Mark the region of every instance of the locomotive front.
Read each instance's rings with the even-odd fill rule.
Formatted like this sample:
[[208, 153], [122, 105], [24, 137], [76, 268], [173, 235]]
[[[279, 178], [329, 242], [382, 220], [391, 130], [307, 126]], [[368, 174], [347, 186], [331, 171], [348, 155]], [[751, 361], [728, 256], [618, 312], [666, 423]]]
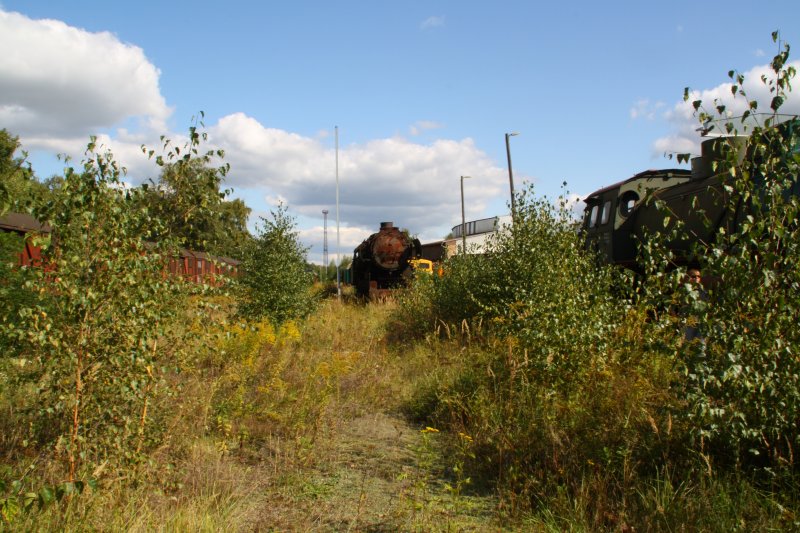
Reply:
[[381, 291], [386, 291], [396, 287], [402, 285], [410, 274], [411, 268], [409, 261], [421, 255], [421, 245], [418, 239], [413, 239], [395, 227], [392, 222], [382, 222], [379, 232], [373, 234], [355, 249], [352, 266], [352, 280], [357, 292], [360, 296], [367, 296], [374, 297], [380, 295]]

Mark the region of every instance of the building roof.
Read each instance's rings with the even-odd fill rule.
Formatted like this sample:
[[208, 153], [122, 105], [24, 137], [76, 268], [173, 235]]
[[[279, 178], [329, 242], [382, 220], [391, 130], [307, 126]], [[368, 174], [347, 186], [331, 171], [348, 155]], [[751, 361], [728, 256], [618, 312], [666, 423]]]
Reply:
[[34, 232], [45, 233], [50, 233], [50, 227], [42, 224], [35, 218], [27, 214], [11, 212], [0, 217], [0, 230], [9, 231], [14, 231], [22, 233]]

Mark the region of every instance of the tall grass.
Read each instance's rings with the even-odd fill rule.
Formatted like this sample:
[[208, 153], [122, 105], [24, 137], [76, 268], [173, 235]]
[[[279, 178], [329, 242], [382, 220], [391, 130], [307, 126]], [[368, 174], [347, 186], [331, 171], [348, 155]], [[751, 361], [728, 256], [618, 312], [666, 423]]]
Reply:
[[[719, 465], [693, 438], [692, 418], [687, 416], [685, 352], [681, 318], [668, 313], [656, 320], [648, 305], [628, 297], [634, 280], [616, 271], [599, 268], [584, 251], [568, 212], [534, 197], [531, 191], [521, 197], [514, 227], [498, 236], [485, 256], [456, 256], [445, 263], [445, 277], [422, 281], [402, 300], [397, 316], [417, 328], [418, 342], [449, 353], [426, 378], [417, 382], [416, 392], [406, 405], [409, 413], [426, 423], [449, 432], [453, 454], [458, 450], [460, 434], [471, 437], [473, 456], [464, 457], [464, 467], [477, 485], [494, 491], [501, 497], [500, 512], [547, 530], [600, 530], [627, 529], [669, 531], [685, 528], [718, 531], [785, 527], [794, 523], [798, 503], [795, 485], [768, 486], [745, 471]], [[703, 517], [706, 512], [723, 513], [715, 522]]]
[[[151, 401], [148, 419], [161, 427], [165, 436], [144, 461], [127, 470], [97, 469], [98, 489], [87, 489], [81, 494], [8, 516], [3, 525], [16, 529], [29, 530], [244, 531], [258, 527], [309, 528], [313, 526], [283, 503], [301, 486], [303, 499], [309, 496], [307, 474], [333, 468], [341, 458], [340, 435], [352, 432], [351, 421], [380, 412], [396, 412], [402, 400], [411, 396], [411, 383], [430, 368], [427, 350], [398, 348], [387, 339], [388, 321], [395, 304], [344, 305], [332, 299], [321, 302], [318, 310], [303, 323], [288, 322], [276, 329], [268, 322], [245, 322], [235, 317], [235, 305], [223, 297], [194, 303], [206, 309], [202, 314], [187, 313], [183, 325], [191, 345], [182, 347], [181, 372], [169, 374], [171, 395]], [[47, 457], [39, 457], [40, 464], [27, 481], [28, 486], [39, 486], [48, 476]], [[4, 395], [0, 407], [13, 418], [22, 396]], [[29, 460], [24, 454], [13, 457], [14, 466], [23, 469]], [[19, 451], [19, 444], [8, 435], [4, 444]], [[358, 494], [346, 493], [342, 501], [358, 501]], [[374, 469], [390, 471], [396, 465], [376, 464]], [[345, 512], [342, 521], [354, 519]]]

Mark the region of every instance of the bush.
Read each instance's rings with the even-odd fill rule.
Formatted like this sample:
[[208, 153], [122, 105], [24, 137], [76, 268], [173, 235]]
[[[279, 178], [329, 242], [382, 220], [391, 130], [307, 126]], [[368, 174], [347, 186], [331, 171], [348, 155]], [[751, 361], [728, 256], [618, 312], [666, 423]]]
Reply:
[[[685, 281], [685, 269], [667, 270], [677, 256], [663, 244], [692, 239], [678, 223], [643, 243], [644, 262], [650, 266], [644, 279], [597, 266], [584, 249], [562, 202], [559, 209], [527, 192], [521, 195], [513, 227], [497, 235], [484, 256], [463, 256], [447, 260], [445, 275], [407, 299], [427, 314], [426, 324], [481, 323], [484, 337], [460, 337], [460, 367], [424, 383], [408, 410], [438, 427], [469, 435], [473, 440], [476, 459], [464, 461], [474, 475], [497, 486], [512, 508], [570, 502], [588, 527], [605, 528], [631, 520], [665, 529], [685, 522], [646, 510], [663, 504], [652, 499], [639, 508], [630, 496], [661, 498], [667, 492], [682, 498], [666, 478], [677, 471], [682, 484], [693, 475], [706, 475], [721, 492], [716, 500], [736, 499], [737, 487], [762, 486], [766, 474], [774, 487], [788, 487], [787, 495], [796, 493], [794, 454], [800, 444], [800, 360], [796, 355], [800, 341], [796, 325], [800, 319], [800, 234], [799, 217], [800, 127], [796, 119], [778, 126], [774, 115], [751, 127], [744, 158], [733, 141], [716, 171], [722, 176], [731, 212], [740, 214], [735, 232], [721, 232], [713, 242], [697, 244], [691, 255], [714, 282], [705, 292]], [[773, 94], [772, 109], [777, 114], [795, 71], [787, 67], [788, 47], [773, 60], [774, 79], [763, 78]], [[750, 496], [727, 509], [729, 523], [739, 523], [757, 502]], [[729, 120], [724, 105], [714, 102], [727, 134], [753, 119], [748, 112], [741, 122]], [[796, 508], [795, 498], [774, 492], [765, 497]], [[742, 97], [742, 77], [733, 72], [733, 92]], [[700, 340], [689, 341], [684, 334], [688, 325], [700, 331]], [[696, 102], [701, 121], [707, 125], [711, 116]], [[782, 519], [769, 510], [762, 517], [765, 523]], [[703, 501], [683, 502], [700, 510]]]
[[247, 250], [242, 266], [239, 294], [239, 312], [250, 320], [256, 320], [265, 317], [278, 324], [291, 319], [304, 317], [310, 312], [312, 303], [310, 288], [313, 280], [311, 273], [307, 271], [305, 256], [307, 251], [300, 243], [293, 218], [288, 215], [286, 207], [282, 205], [271, 212], [271, 219], [262, 218], [262, 225], [258, 230], [258, 236]]
[[[749, 133], [744, 147], [733, 138], [724, 147], [716, 169], [726, 192], [726, 208], [738, 221], [732, 231], [720, 231], [712, 242], [697, 242], [693, 251], [706, 278], [714, 280], [702, 298], [697, 287], [684, 286], [684, 308], [701, 329], [703, 339], [681, 345], [674, 354], [685, 364], [685, 391], [690, 403], [685, 415], [697, 448], [719, 463], [733, 466], [748, 465], [762, 472], [791, 474], [796, 468], [793, 457], [800, 444], [797, 422], [800, 417], [800, 360], [797, 356], [800, 339], [797, 323], [800, 319], [800, 268], [797, 262], [800, 250], [798, 179], [800, 175], [800, 124], [796, 118], [778, 125], [778, 113], [791, 88], [789, 83], [796, 71], [788, 65], [789, 51], [788, 45], [772, 60], [773, 78], [762, 78], [773, 97], [771, 113], [764, 118], [750, 113], [759, 107], [743, 90], [744, 76], [731, 71], [733, 97], [746, 100], [746, 111], [741, 118], [730, 119], [725, 106], [715, 101], [710, 113], [701, 101], [692, 102], [703, 124], [720, 124], [726, 135]], [[671, 274], [672, 287], [681, 286], [681, 270]], [[670, 252], [661, 249], [662, 259]], [[653, 300], [661, 295], [650, 293]], [[686, 231], [678, 226], [676, 232]]]
[[136, 191], [126, 191], [120, 182], [121, 172], [110, 153], [100, 153], [92, 141], [81, 170], [67, 169], [59, 188], [53, 192], [48, 202], [34, 209], [33, 215], [53, 229], [48, 239], [42, 239], [42, 266], [9, 270], [2, 293], [3, 320], [0, 324], [0, 346], [5, 347], [0, 365], [1, 411], [3, 422], [0, 451], [10, 464], [0, 472], [0, 510], [6, 523], [12, 523], [20, 510], [40, 509], [63, 499], [66, 505], [88, 487], [94, 488], [101, 473], [115, 479], [133, 478], [125, 470], [146, 460], [149, 453], [163, 442], [164, 398], [172, 392], [168, 379], [182, 345], [173, 321], [182, 305], [183, 287], [164, 274], [171, 247], [147, 244], [148, 213], [135, 199]]
[[608, 496], [623, 494], [631, 480], [631, 465], [662, 453], [676, 436], [665, 434], [673, 401], [668, 389], [675, 373], [670, 354], [654, 343], [647, 344], [641, 335], [649, 328], [645, 315], [621, 296], [620, 284], [629, 280], [613, 269], [598, 268], [593, 256], [585, 251], [571, 214], [562, 200], [557, 207], [527, 190], [519, 198], [513, 226], [503, 230], [489, 244], [487, 254], [460, 256], [447, 260], [444, 276], [415, 288], [416, 294], [401, 301], [402, 306], [414, 301], [417, 310], [427, 310], [429, 324], [461, 324], [459, 342], [464, 346], [459, 370], [444, 374], [437, 386], [427, 381], [407, 408], [416, 416], [471, 437], [478, 460], [466, 460], [476, 477], [496, 485], [517, 505], [526, 507], [568, 480], [573, 484], [600, 468], [604, 474], [597, 491]]

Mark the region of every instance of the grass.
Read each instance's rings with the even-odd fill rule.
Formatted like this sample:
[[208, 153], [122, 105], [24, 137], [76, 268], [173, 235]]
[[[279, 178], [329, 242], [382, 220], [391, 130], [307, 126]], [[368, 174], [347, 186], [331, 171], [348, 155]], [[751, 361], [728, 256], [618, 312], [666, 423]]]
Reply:
[[[460, 400], [463, 409], [471, 390], [470, 373], [492, 371], [474, 363], [491, 360], [494, 352], [507, 349], [488, 338], [480, 324], [430, 327], [430, 333], [409, 336], [397, 322], [396, 303], [343, 304], [331, 298], [303, 323], [276, 330], [265, 325], [222, 323], [219, 330], [201, 327], [196, 352], [185, 372], [175, 376], [181, 394], [152, 408], [167, 429], [166, 438], [135, 471], [101, 474], [100, 488], [26, 514], [22, 513], [6, 529], [33, 531], [531, 531], [714, 531], [789, 530], [797, 526], [792, 496], [758, 490], [746, 479], [704, 474], [706, 467], [679, 470], [664, 464], [650, 476], [630, 477], [620, 492], [617, 480], [598, 465], [561, 480], [551, 480], [546, 493], [530, 506], [488, 476], [482, 449], [475, 449], [468, 420], [440, 428], [425, 416]], [[4, 402], [4, 412], [12, 414], [11, 406]], [[2, 400], [20, 402], [18, 395]]]
[[493, 530], [492, 498], [454, 494], [446, 488], [446, 466], [421, 459], [439, 451], [429, 442], [424, 453], [420, 446], [424, 435], [400, 413], [414, 391], [414, 383], [429, 373], [441, 355], [421, 345], [405, 346], [391, 340], [389, 321], [396, 309], [393, 303], [345, 305], [329, 299], [305, 323], [273, 331], [263, 325], [239, 325], [222, 322], [219, 329], [187, 324], [197, 330], [197, 351], [184, 372], [173, 377], [179, 396], [152, 406], [151, 415], [167, 428], [164, 440], [145, 463], [121, 476], [102, 473], [99, 489], [14, 518], [13, 529], [37, 531], [63, 530], [164, 531], [302, 531]]

